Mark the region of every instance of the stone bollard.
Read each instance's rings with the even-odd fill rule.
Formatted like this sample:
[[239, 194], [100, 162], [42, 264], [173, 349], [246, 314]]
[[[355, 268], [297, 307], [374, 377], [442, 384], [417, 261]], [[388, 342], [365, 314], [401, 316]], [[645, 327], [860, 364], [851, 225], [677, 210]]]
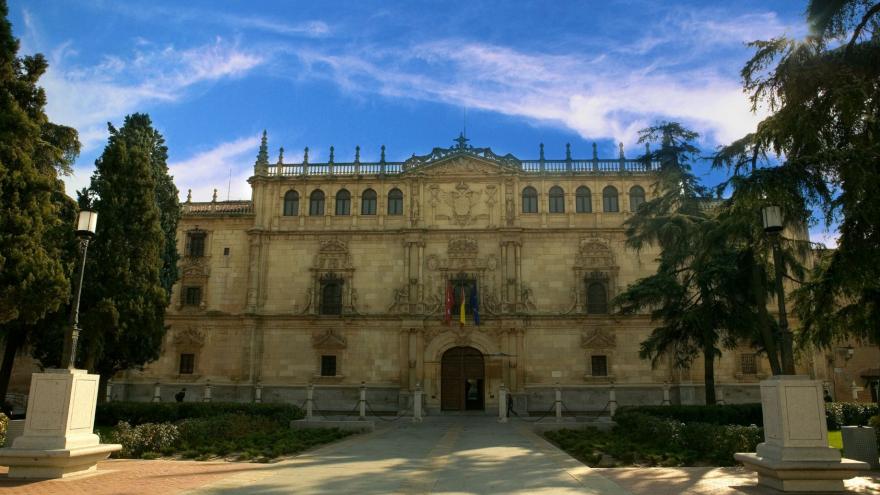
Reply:
[[107, 402], [111, 402], [112, 400], [112, 387], [113, 387], [112, 383], [109, 379], [106, 384], [106, 394], [105, 401]]
[[665, 382], [663, 388], [663, 400], [662, 405], [666, 406], [670, 406], [671, 405], [670, 396], [670, 386], [668, 382]]
[[716, 404], [719, 405], [723, 405], [725, 404], [723, 388], [719, 385], [720, 386], [716, 386]]
[[314, 402], [314, 384], [309, 384], [307, 388], [306, 409], [306, 420], [312, 420], [313, 416]]
[[555, 394], [555, 408], [556, 422], [562, 422], [562, 393], [560, 389], [556, 387]]
[[616, 399], [616, 392], [614, 386], [612, 385], [609, 391], [609, 411], [612, 418], [615, 414], [618, 406]]
[[503, 383], [502, 383], [499, 388], [498, 396], [499, 400], [499, 422], [506, 423], [508, 419], [507, 396], [507, 391]]
[[206, 381], [206, 384], [203, 391], [203, 402], [211, 402], [212, 400], [212, 387], [209, 381]]
[[161, 386], [159, 382], [155, 382], [154, 388], [152, 402], [160, 402], [161, 400]]
[[362, 382], [360, 387], [359, 410], [359, 420], [366, 420], [366, 387], [365, 382]]
[[255, 386], [254, 393], [254, 402], [257, 403], [261, 403], [262, 401], [262, 387], [260, 382], [257, 382]]
[[422, 422], [422, 395], [423, 393], [420, 384], [417, 384], [413, 394], [413, 422]]

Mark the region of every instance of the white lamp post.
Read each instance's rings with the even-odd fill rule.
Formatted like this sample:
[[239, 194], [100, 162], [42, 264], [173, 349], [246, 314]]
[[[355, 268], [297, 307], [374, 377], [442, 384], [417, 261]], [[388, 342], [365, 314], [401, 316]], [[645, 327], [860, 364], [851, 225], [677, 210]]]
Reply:
[[74, 369], [79, 334], [78, 319], [79, 309], [88, 245], [91, 239], [95, 235], [98, 213], [88, 209], [84, 209], [79, 212], [77, 223], [76, 234], [80, 241], [81, 259], [80, 271], [77, 280], [75, 298], [71, 306], [70, 321], [70, 327], [65, 337], [61, 364], [69, 369]]

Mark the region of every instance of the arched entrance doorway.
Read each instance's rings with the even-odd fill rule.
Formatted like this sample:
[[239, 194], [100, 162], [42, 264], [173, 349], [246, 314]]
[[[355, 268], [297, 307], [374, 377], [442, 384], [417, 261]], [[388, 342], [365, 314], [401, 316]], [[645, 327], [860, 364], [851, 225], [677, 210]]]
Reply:
[[480, 351], [472, 347], [452, 347], [443, 354], [441, 362], [441, 410], [484, 410], [484, 387], [485, 369], [483, 356]]

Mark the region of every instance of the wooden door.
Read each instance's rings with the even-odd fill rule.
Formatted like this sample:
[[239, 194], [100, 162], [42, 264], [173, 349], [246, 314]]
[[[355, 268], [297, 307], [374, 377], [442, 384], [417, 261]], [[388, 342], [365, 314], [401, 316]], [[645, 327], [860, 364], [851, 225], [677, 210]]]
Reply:
[[[471, 347], [454, 347], [445, 352], [441, 361], [441, 410], [464, 410], [466, 405], [466, 383], [468, 379], [477, 380], [482, 384], [485, 373], [485, 369], [482, 354], [478, 350]], [[478, 392], [482, 395], [482, 386]], [[482, 396], [479, 403], [482, 404]]]

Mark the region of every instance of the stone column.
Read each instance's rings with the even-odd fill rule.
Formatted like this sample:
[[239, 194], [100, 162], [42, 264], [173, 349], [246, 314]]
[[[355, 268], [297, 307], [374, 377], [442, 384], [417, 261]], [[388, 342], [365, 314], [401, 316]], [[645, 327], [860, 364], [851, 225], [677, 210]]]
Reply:
[[422, 396], [423, 392], [420, 384], [417, 384], [413, 396], [413, 422], [422, 422]]
[[498, 407], [499, 405], [499, 422], [506, 423], [508, 419], [507, 416], [507, 391], [503, 383], [502, 383], [499, 388], [498, 396], [499, 400]]

